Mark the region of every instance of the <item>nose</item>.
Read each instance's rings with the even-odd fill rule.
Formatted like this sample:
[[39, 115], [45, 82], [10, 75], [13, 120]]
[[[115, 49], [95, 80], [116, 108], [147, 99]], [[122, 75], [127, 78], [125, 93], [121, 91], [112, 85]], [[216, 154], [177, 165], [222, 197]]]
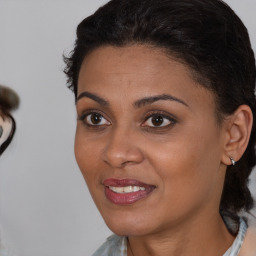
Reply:
[[126, 130], [126, 131], [117, 130], [112, 132], [111, 137], [110, 135], [107, 143], [102, 153], [102, 158], [104, 162], [105, 162], [112, 167], [117, 168], [121, 168], [129, 164], [136, 164], [140, 163], [144, 160], [144, 156], [142, 151], [140, 147], [139, 146], [138, 139], [130, 132]]

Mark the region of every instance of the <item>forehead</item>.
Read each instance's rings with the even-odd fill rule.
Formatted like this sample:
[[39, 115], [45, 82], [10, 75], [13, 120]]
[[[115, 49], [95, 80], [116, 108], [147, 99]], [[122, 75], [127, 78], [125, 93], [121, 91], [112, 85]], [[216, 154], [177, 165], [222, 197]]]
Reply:
[[115, 96], [119, 98], [123, 95], [136, 99], [141, 97], [151, 96], [155, 94], [171, 94], [179, 98], [183, 98], [188, 104], [192, 101], [197, 101], [201, 98], [205, 98], [205, 94], [209, 94], [212, 102], [212, 93], [194, 80], [190, 69], [185, 65], [172, 58], [164, 52], [164, 50], [143, 45], [130, 45], [132, 46], [118, 47], [107, 46], [99, 48], [93, 51], [87, 56], [82, 64], [79, 76], [78, 85], [78, 95], [82, 92], [88, 90], [95, 93], [108, 96], [114, 98]]
[[[100, 63], [103, 65], [107, 63], [111, 64], [110, 66], [106, 66], [104, 70], [105, 70], [109, 67], [110, 68], [115, 64], [121, 68], [121, 64], [126, 64], [127, 67], [130, 64], [135, 65], [135, 67], [140, 66], [140, 63], [143, 62], [143, 66], [147, 69], [151, 67], [156, 63], [158, 64], [160, 68], [164, 66], [165, 62], [163, 62], [163, 57], [167, 60], [171, 59], [165, 54], [165, 52], [163, 49], [154, 47], [149, 45], [138, 44], [130, 45], [120, 47], [108, 46], [104, 46], [97, 48], [87, 55], [82, 65], [86, 65], [94, 63], [100, 60], [104, 60], [104, 63]], [[129, 59], [129, 64], [125, 61]]]
[[118, 47], [107, 46], [98, 48], [87, 55], [82, 64], [79, 74], [78, 87], [82, 85], [82, 82], [94, 82], [100, 79], [105, 78], [113, 79], [117, 76], [127, 77], [141, 79], [148, 77], [158, 80], [167, 76], [171, 77], [171, 73], [176, 73], [176, 77], [180, 74], [182, 76], [190, 77], [192, 82], [196, 84], [193, 80], [190, 70], [188, 67], [175, 60], [166, 54], [164, 50], [150, 46], [144, 45], [130, 45], [132, 46]]

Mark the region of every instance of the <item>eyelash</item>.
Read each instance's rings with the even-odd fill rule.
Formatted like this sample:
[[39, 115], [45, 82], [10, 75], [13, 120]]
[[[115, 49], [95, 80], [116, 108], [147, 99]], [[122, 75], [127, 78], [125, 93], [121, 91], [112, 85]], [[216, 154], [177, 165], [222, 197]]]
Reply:
[[[99, 111], [91, 110], [84, 112], [80, 117], [79, 115], [78, 120], [82, 121], [87, 127], [94, 129], [101, 129], [105, 127], [106, 126], [107, 126], [111, 125], [111, 121], [110, 123], [107, 118], [104, 117], [104, 114]], [[93, 115], [94, 114], [99, 115], [99, 117], [103, 118], [110, 124], [100, 125], [94, 124], [94, 125], [87, 122], [89, 121], [85, 120], [91, 115]]]
[[[162, 130], [167, 128], [167, 129], [171, 127], [177, 123], [177, 119], [169, 114], [163, 111], [150, 111], [146, 116], [142, 124], [143, 129], [144, 128], [148, 129], [152, 129], [157, 130], [155, 129], [160, 129]], [[170, 123], [166, 125], [160, 126], [151, 126], [143, 125], [146, 122], [151, 118], [155, 118], [153, 117], [160, 117], [164, 119], [169, 121]]]
[[[177, 122], [176, 118], [172, 116], [169, 115], [171, 114], [166, 114], [166, 112], [162, 111], [151, 111], [145, 116], [144, 120], [141, 125], [144, 129], [151, 130], [160, 130], [167, 129], [175, 125]], [[111, 123], [108, 119], [104, 117], [104, 114], [99, 111], [93, 110], [91, 110], [87, 111], [77, 118], [81, 121], [88, 127], [94, 129], [103, 129], [107, 126], [109, 126], [112, 124]], [[155, 117], [161, 117], [166, 122], [167, 119], [169, 123], [169, 124], [161, 126], [154, 126], [144, 125], [144, 123], [148, 121], [150, 118], [154, 118]], [[99, 117], [103, 118], [110, 124], [105, 124], [101, 125], [95, 124], [94, 125], [87, 122], [89, 121], [85, 120], [91, 115], [93, 115], [94, 114], [99, 115]]]

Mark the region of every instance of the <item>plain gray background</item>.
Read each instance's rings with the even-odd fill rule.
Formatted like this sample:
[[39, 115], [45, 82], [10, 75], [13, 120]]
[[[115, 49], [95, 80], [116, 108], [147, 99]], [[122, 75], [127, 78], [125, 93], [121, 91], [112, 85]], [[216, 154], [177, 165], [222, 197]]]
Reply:
[[[73, 95], [65, 86], [65, 77], [62, 71], [64, 67], [61, 54], [69, 52], [72, 47], [75, 36], [75, 30], [78, 23], [108, 0], [99, 0], [0, 0], [0, 84], [12, 87], [18, 92], [21, 98], [21, 104], [19, 110], [14, 113], [17, 123], [17, 133], [11, 146], [1, 158], [0, 165], [0, 215], [1, 235], [6, 245], [14, 249], [18, 256], [89, 256], [104, 240], [111, 233], [106, 227], [95, 207], [87, 190], [85, 183], [75, 162], [73, 150], [73, 144], [76, 120]], [[256, 5], [256, 0], [226, 0], [248, 26], [254, 50], [256, 47], [256, 21], [255, 17]], [[256, 190], [256, 174], [252, 178], [251, 188], [255, 196]]]

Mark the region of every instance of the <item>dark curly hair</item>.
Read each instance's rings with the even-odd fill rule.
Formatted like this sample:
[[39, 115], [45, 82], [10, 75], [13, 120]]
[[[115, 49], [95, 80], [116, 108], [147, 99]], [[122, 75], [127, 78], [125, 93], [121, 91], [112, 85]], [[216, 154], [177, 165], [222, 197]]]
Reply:
[[63, 56], [66, 66], [64, 71], [67, 75], [69, 88], [73, 90], [76, 98], [78, 78], [81, 65], [85, 57], [92, 51], [99, 47], [109, 45], [119, 47], [134, 44], [144, 44], [163, 49], [166, 53], [190, 68], [196, 81], [213, 92], [216, 98], [217, 118], [220, 123], [226, 115], [232, 114], [240, 105], [245, 104], [251, 108], [254, 120], [249, 144], [244, 154], [235, 166], [228, 166], [219, 210], [228, 210], [235, 213], [242, 209], [249, 210], [254, 203], [248, 187], [248, 178], [256, 162], [255, 149], [256, 129], [255, 77], [256, 73], [254, 53], [251, 47], [249, 36], [246, 28], [240, 19], [229, 6], [220, 0], [112, 0], [85, 19], [77, 27], [77, 37], [74, 49], [68, 57]]

